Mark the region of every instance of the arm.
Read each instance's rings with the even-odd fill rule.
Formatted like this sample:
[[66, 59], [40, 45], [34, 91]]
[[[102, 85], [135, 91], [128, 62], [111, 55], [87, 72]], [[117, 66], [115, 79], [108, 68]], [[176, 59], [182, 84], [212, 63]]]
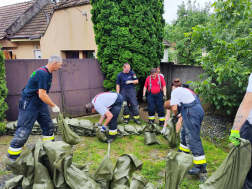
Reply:
[[147, 95], [146, 94], [147, 88], [145, 86], [143, 89], [143, 96]]
[[178, 106], [177, 105], [173, 105], [172, 107], [171, 105], [172, 111], [175, 117], [177, 114]]
[[170, 116], [171, 110], [167, 110], [166, 114], [165, 119], [164, 127], [167, 127], [167, 122], [170, 118]]
[[39, 98], [44, 102], [52, 107], [56, 106], [55, 105], [47, 94], [45, 89], [39, 89]]
[[120, 85], [117, 84], [116, 87], [116, 92], [119, 93], [120, 93]]
[[241, 103], [236, 115], [233, 126], [232, 130], [237, 130], [239, 131], [241, 127], [248, 117], [250, 112], [252, 108], [252, 92], [247, 92], [245, 95], [243, 100], [242, 103]]
[[104, 124], [102, 125], [107, 126], [108, 124], [111, 120], [113, 116], [113, 115], [108, 109], [104, 116], [108, 117], [107, 118]]
[[164, 86], [163, 89], [163, 94], [165, 97], [166, 93], [166, 86]]
[[102, 123], [106, 117], [105, 115], [103, 116], [101, 116], [99, 122], [98, 123], [102, 124]]
[[182, 119], [183, 121], [182, 116], [180, 116], [176, 125], [176, 132], [178, 133], [180, 129], [182, 124]]
[[133, 84], [138, 84], [139, 80], [138, 82], [138, 79], [134, 80], [133, 79]]

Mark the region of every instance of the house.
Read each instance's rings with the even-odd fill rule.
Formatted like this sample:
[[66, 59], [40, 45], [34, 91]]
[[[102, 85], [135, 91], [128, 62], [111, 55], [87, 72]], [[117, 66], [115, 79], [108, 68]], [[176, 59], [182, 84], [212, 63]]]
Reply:
[[41, 58], [46, 59], [53, 54], [57, 54], [62, 56], [62, 58], [96, 58], [97, 47], [95, 43], [95, 37], [92, 24], [90, 11], [92, 7], [89, 0], [70, 0], [57, 3], [53, 0], [33, 0], [31, 1], [0, 7], [0, 23], [3, 27], [0, 28], [0, 43], [7, 59], [37, 59]]
[[168, 56], [169, 52], [169, 48], [172, 47], [172, 44], [165, 39], [163, 40], [164, 50], [164, 55], [162, 60], [160, 61], [163, 62], [168, 62], [168, 58], [169, 54]]

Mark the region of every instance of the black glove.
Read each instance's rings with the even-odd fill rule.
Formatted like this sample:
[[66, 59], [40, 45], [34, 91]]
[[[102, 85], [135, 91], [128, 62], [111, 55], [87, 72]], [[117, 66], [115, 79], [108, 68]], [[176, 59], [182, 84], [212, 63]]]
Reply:
[[143, 96], [143, 100], [145, 103], [146, 99], [146, 96]]
[[167, 96], [165, 94], [163, 97], [164, 102], [165, 101], [167, 100]]
[[173, 121], [175, 125], [177, 123], [179, 118], [178, 118], [177, 114], [176, 116], [173, 116]]

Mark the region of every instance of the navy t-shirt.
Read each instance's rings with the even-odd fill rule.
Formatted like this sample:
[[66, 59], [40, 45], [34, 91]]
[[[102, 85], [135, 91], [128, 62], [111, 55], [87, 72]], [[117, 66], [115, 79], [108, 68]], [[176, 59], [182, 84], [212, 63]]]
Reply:
[[48, 94], [51, 86], [52, 78], [52, 73], [50, 73], [48, 69], [44, 66], [43, 66], [32, 73], [26, 86], [22, 92], [22, 97], [24, 97], [28, 98], [33, 96], [38, 93], [39, 88], [40, 89], [45, 89]]
[[[121, 88], [129, 89], [134, 87], [133, 84], [128, 84], [127, 86], [126, 81], [131, 80], [137, 80], [137, 78], [134, 72], [132, 71], [128, 72], [130, 73], [125, 73], [121, 72], [118, 74], [116, 84], [120, 85]], [[123, 74], [122, 81], [123, 79], [122, 84], [122, 86], [121, 83], [121, 74]]]

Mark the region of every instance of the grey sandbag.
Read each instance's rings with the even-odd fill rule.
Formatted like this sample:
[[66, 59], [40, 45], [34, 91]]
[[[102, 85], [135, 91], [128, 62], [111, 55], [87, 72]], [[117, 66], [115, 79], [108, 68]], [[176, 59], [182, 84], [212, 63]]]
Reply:
[[166, 160], [165, 179], [165, 189], [180, 189], [180, 185], [184, 178], [187, 174], [192, 165], [193, 157], [191, 154], [187, 154], [182, 152], [178, 152], [171, 150], [168, 154]]
[[145, 189], [158, 189], [158, 187], [154, 184], [149, 182], [144, 188]]
[[130, 185], [130, 189], [142, 189], [147, 185], [148, 181], [148, 180], [143, 177], [139, 175], [137, 175], [133, 173]]
[[135, 126], [137, 133], [142, 134], [143, 132], [143, 128], [144, 127], [140, 126], [135, 125]]
[[118, 132], [118, 137], [120, 137], [120, 138], [124, 136], [129, 136], [130, 134], [129, 133], [125, 131], [124, 127], [120, 125], [119, 124], [117, 128]]
[[14, 189], [18, 187], [21, 187], [22, 185], [23, 175], [18, 175], [20, 176], [17, 176], [5, 182], [5, 189]]
[[123, 123], [124, 119], [123, 117], [124, 107], [125, 106], [127, 105], [127, 102], [125, 101], [124, 100], [119, 114], [117, 119], [117, 123]]
[[141, 170], [143, 165], [141, 161], [135, 156], [132, 154], [124, 154], [118, 158], [114, 169], [113, 178], [110, 184], [111, 189], [112, 188], [114, 188], [118, 185], [124, 185], [129, 186], [129, 175], [135, 171], [140, 170]]
[[36, 143], [35, 149], [34, 152], [34, 163], [35, 167], [34, 172], [34, 180], [33, 189], [45, 189], [43, 188], [50, 189], [54, 189], [54, 186], [47, 169], [39, 160], [42, 159], [42, 156], [46, 156], [46, 154], [43, 148], [43, 146], [41, 140], [42, 139], [38, 139]]
[[31, 189], [34, 182], [34, 158], [31, 150], [27, 148], [28, 149], [25, 149], [17, 159], [16, 161], [12, 162], [10, 162], [9, 157], [8, 159], [5, 155], [3, 162], [9, 167], [13, 174], [18, 175], [23, 175], [22, 185], [23, 189]]
[[240, 145], [232, 148], [222, 163], [214, 173], [206, 180], [204, 184], [198, 185], [202, 189], [238, 189], [242, 188], [248, 172], [251, 166], [251, 145], [249, 141], [241, 138], [241, 140], [240, 138], [241, 143]]
[[93, 176], [93, 179], [100, 185], [102, 189], [109, 189], [109, 183], [112, 179], [113, 175], [113, 163], [111, 162], [110, 155], [110, 143], [108, 143], [108, 152], [99, 165], [95, 172]]
[[170, 131], [170, 127], [167, 127], [166, 132], [162, 134], [165, 139], [168, 140], [169, 133]]
[[118, 185], [113, 189], [129, 189], [129, 187], [125, 185]]
[[153, 125], [153, 129], [155, 133], [160, 134], [161, 134], [161, 132], [163, 128], [163, 127], [158, 126], [160, 125], [154, 124]]
[[99, 128], [97, 127], [95, 128], [96, 136], [97, 137], [99, 141], [107, 143], [105, 142], [107, 142], [107, 138], [105, 133], [101, 132]]
[[54, 162], [55, 167], [60, 173], [64, 174], [64, 177], [67, 184], [70, 188], [77, 189], [101, 189], [99, 185], [92, 179], [90, 178], [84, 173], [79, 169], [75, 167], [72, 163], [73, 152], [70, 150], [69, 152], [62, 157], [58, 159], [58, 160]]
[[93, 122], [89, 120], [81, 119], [79, 123], [80, 126], [85, 129], [92, 131], [94, 130], [94, 123]]
[[72, 120], [71, 118], [68, 124], [69, 125], [75, 126], [79, 126], [79, 124], [80, 120], [76, 118], [72, 118]]
[[86, 175], [91, 178], [92, 178], [92, 176], [90, 172], [89, 168], [87, 164], [82, 165], [75, 162], [71, 162], [73, 163], [71, 164], [80, 170]]
[[63, 118], [62, 114], [59, 112], [57, 119], [58, 124], [62, 138], [63, 141], [71, 145], [74, 145], [80, 143], [82, 141], [80, 137], [70, 129], [68, 125]]
[[139, 134], [136, 129], [133, 125], [125, 125], [124, 128], [125, 131], [131, 134]]
[[156, 137], [155, 133], [151, 132], [144, 132], [145, 145], [160, 144], [160, 143]]
[[167, 123], [170, 127], [168, 136], [167, 140], [169, 144], [169, 146], [173, 148], [178, 146], [179, 142], [176, 131], [176, 126], [173, 121], [173, 118], [170, 118], [167, 122]]

